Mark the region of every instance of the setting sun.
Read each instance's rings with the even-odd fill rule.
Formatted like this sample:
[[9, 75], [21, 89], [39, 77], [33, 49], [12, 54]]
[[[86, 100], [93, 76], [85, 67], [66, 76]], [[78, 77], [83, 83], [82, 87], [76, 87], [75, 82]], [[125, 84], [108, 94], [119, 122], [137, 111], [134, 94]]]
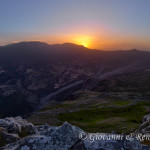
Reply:
[[88, 36], [79, 36], [75, 37], [74, 41], [76, 44], [83, 45], [85, 47], [89, 47], [91, 43], [91, 38]]
[[81, 42], [81, 45], [85, 46], [83, 47], [88, 47], [88, 43], [84, 42]]

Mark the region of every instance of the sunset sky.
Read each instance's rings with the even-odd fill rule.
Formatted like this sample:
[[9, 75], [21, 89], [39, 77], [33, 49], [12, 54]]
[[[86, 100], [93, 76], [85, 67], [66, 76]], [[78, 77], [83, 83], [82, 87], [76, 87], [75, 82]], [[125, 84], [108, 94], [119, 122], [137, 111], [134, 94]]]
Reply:
[[69, 42], [83, 45], [89, 48], [93, 48], [106, 50], [125, 49], [131, 49], [135, 48], [145, 50], [150, 50], [150, 0], [0, 0], [0, 45], [4, 45], [10, 43], [22, 41], [39, 41], [46, 42], [51, 44], [58, 43], [62, 43]]

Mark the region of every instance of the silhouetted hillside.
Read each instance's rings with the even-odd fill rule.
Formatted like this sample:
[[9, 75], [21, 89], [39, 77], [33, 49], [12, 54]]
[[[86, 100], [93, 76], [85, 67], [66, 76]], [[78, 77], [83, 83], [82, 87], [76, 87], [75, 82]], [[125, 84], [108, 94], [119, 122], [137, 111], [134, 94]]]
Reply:
[[[106, 51], [94, 50], [88, 49], [82, 46], [69, 43], [61, 44], [49, 45], [45, 43], [39, 42], [22, 42], [20, 43], [12, 44], [5, 46], [0, 47], [0, 113], [1, 117], [6, 116], [10, 116], [23, 115], [31, 112], [37, 109], [42, 104], [47, 103], [48, 99], [42, 100], [47, 96], [55, 92], [60, 94], [54, 96], [56, 101], [61, 101], [65, 100], [67, 96], [75, 90], [79, 89], [83, 89], [96, 88], [100, 81], [105, 78], [110, 78], [111, 76], [124, 74], [128, 73], [130, 77], [130, 73], [138, 71], [142, 71], [150, 68], [150, 53], [142, 51], [135, 50], [125, 51]], [[64, 94], [56, 91], [60, 91], [64, 92], [63, 88], [68, 90]], [[81, 83], [79, 85], [75, 83]], [[65, 95], [65, 98], [62, 96]]]

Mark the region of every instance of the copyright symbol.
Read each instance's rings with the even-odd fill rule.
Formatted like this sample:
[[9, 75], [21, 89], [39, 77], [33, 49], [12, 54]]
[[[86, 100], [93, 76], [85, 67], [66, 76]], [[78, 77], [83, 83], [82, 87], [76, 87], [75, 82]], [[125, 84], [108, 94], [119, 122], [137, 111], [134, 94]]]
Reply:
[[87, 138], [87, 133], [83, 132], [82, 132], [79, 134], [79, 138], [82, 140], [86, 140]]

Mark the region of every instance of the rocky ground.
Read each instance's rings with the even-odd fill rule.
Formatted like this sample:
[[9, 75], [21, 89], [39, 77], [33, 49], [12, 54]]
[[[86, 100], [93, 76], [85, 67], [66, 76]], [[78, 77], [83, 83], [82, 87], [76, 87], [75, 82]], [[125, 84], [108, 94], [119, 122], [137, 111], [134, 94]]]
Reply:
[[[44, 124], [46, 125], [35, 126], [31, 123], [28, 122], [20, 117], [12, 118], [13, 117], [10, 118], [0, 119], [0, 150], [150, 150], [150, 146], [142, 145], [140, 142], [140, 140], [135, 138], [134, 136], [127, 140], [124, 134], [122, 139], [114, 139], [110, 138], [109, 140], [102, 140], [97, 140], [93, 138], [89, 135], [97, 135], [93, 133], [87, 133], [85, 132], [81, 129], [75, 126], [73, 126], [67, 122], [64, 122], [63, 125], [59, 126], [51, 126]], [[150, 121], [150, 115], [146, 115], [148, 116], [144, 116], [143, 123], [140, 127], [135, 133], [139, 133], [142, 129], [143, 132], [148, 134], [150, 130], [150, 125], [149, 127]], [[99, 133], [99, 136], [108, 136], [108, 134], [104, 133]], [[112, 133], [109, 135], [118, 135], [113, 133]]]
[[[19, 150], [40, 149], [63, 149], [85, 149], [89, 148], [90, 150], [97, 149], [115, 149], [140, 149], [147, 148], [139, 144], [139, 141], [133, 140], [135, 142], [123, 140], [123, 142], [119, 141], [103, 141], [91, 143], [88, 139], [84, 140], [80, 140], [78, 136], [79, 132], [84, 131], [74, 126], [78, 126], [88, 133], [94, 133], [99, 132], [108, 134], [112, 132], [128, 134], [134, 131], [142, 133], [149, 133], [149, 116], [144, 117], [142, 126], [141, 123], [142, 117], [150, 113], [150, 64], [150, 53], [136, 50], [126, 51], [115, 51], [107, 52], [96, 50], [90, 50], [82, 46], [71, 44], [50, 45], [39, 42], [22, 42], [16, 44], [0, 47], [0, 118], [6, 119], [0, 119], [0, 145], [5, 147], [1, 149], [15, 149]], [[24, 120], [21, 117], [13, 118], [5, 118], [6, 116], [21, 116], [28, 121]], [[70, 124], [63, 122], [68, 121]], [[150, 142], [146, 141], [147, 145]], [[44, 125], [46, 123], [49, 125]]]

